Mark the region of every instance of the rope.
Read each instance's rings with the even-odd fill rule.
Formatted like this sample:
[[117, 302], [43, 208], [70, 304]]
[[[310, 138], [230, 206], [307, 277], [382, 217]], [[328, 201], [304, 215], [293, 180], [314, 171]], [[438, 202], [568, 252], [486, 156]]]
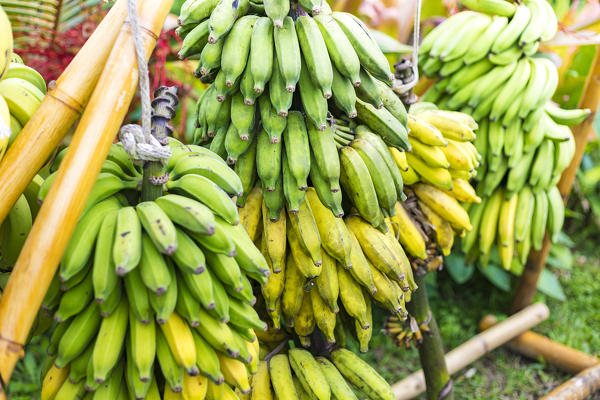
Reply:
[[414, 88], [417, 83], [419, 79], [418, 64], [418, 56], [420, 33], [420, 20], [421, 12], [422, 0], [416, 0], [416, 4], [414, 21], [413, 36], [413, 44], [412, 61], [413, 79], [409, 82], [398, 86], [394, 86], [394, 90], [398, 93], [402, 94], [407, 92]]
[[139, 22], [136, 0], [127, 0], [128, 13], [130, 21], [134, 43], [139, 74], [139, 84], [142, 110], [141, 125], [130, 124], [122, 127], [119, 136], [125, 150], [135, 162], [154, 161], [160, 161], [164, 163], [172, 155], [169, 146], [165, 147], [151, 134], [152, 112], [148, 66], [146, 62], [146, 54], [143, 43]]

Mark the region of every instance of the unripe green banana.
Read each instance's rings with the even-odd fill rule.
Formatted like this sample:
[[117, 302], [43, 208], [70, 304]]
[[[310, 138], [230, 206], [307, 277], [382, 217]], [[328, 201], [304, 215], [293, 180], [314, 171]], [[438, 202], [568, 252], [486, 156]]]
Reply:
[[183, 385], [184, 371], [182, 366], [178, 365], [161, 330], [156, 326], [156, 357], [160, 366], [162, 373], [165, 378], [165, 384], [168, 384], [173, 392], [177, 393], [183, 391]]
[[248, 15], [240, 18], [236, 21], [226, 38], [224, 38], [225, 42], [223, 46], [221, 61], [221, 69], [225, 74], [225, 80], [226, 86], [232, 87], [237, 79], [240, 77], [246, 67], [250, 46], [251, 33], [254, 25], [258, 18], [257, 16]]
[[290, 0], [263, 0], [264, 10], [267, 16], [273, 21], [273, 25], [278, 29], [282, 29], [284, 25], [284, 20], [288, 13], [290, 9]]
[[327, 47], [328, 52], [332, 62], [339, 73], [349, 79], [354, 86], [360, 85], [360, 79], [359, 75], [360, 69], [360, 61], [350, 41], [342, 29], [330, 14], [319, 14], [314, 17]]
[[54, 319], [59, 322], [62, 322], [75, 315], [79, 314], [88, 304], [92, 298], [93, 292], [93, 274], [91, 270], [86, 275], [83, 281], [78, 284], [64, 293], [63, 294], [60, 300], [59, 306], [54, 315]]
[[100, 314], [103, 317], [107, 317], [111, 315], [115, 311], [123, 295], [123, 291], [122, 286], [120, 282], [118, 282], [114, 289], [111, 291], [105, 301], [99, 304]]
[[310, 142], [310, 148], [319, 169], [321, 176], [329, 183], [331, 191], [334, 192], [339, 191], [340, 167], [339, 158], [337, 154], [337, 150], [331, 129], [327, 129], [324, 131], [319, 131], [309, 119], [307, 119], [308, 134], [308, 138]]
[[148, 324], [153, 317], [151, 308], [149, 302], [147, 290], [143, 283], [140, 275], [139, 268], [136, 268], [124, 277], [125, 290], [128, 298], [130, 307], [142, 324]]
[[332, 87], [333, 99], [336, 106], [350, 118], [355, 118], [357, 114], [355, 105], [356, 101], [356, 93], [351, 81], [345, 77], [341, 75], [335, 67], [332, 67], [332, 74], [333, 78], [332, 83]]
[[319, 87], [324, 98], [328, 99], [333, 94], [331, 90], [333, 77], [332, 68], [325, 42], [317, 24], [311, 16], [305, 15], [296, 18], [296, 27], [299, 43], [312, 81]]
[[518, 192], [519, 194], [517, 208], [515, 216], [515, 220], [514, 237], [516, 242], [519, 243], [523, 241], [532, 223], [533, 212], [535, 205], [535, 200], [533, 192], [529, 186], [525, 186]]
[[287, 208], [288, 212], [293, 214], [298, 213], [301, 204], [304, 200], [306, 192], [299, 188], [296, 180], [292, 174], [289, 161], [287, 154], [283, 151], [281, 164], [282, 164], [282, 178], [284, 196], [287, 203]]
[[197, 365], [201, 373], [207, 376], [210, 380], [216, 384], [221, 384], [225, 381], [220, 369], [219, 360], [214, 348], [201, 336], [196, 331], [192, 331], [193, 336], [196, 349], [197, 359]]
[[286, 127], [283, 134], [286, 153], [291, 174], [295, 179], [297, 186], [300, 190], [306, 190], [307, 184], [307, 180], [310, 170], [310, 148], [308, 135], [304, 119], [301, 113], [297, 111], [293, 111], [289, 114]]
[[236, 129], [239, 136], [242, 141], [248, 141], [253, 134], [255, 122], [255, 106], [245, 104], [243, 94], [238, 93], [233, 96], [231, 103], [231, 123]]
[[82, 352], [79, 356], [69, 363], [68, 380], [72, 383], [79, 383], [82, 379], [86, 378], [87, 373], [88, 365], [91, 361], [91, 357], [94, 350], [94, 343], [91, 343], [84, 352]]
[[383, 106], [383, 102], [379, 95], [379, 90], [376, 83], [374, 78], [370, 75], [362, 68], [360, 72], [361, 85], [356, 88], [357, 97], [361, 100], [370, 104], [376, 108], [380, 110]]
[[254, 90], [257, 94], [263, 92], [266, 84], [271, 77], [273, 66], [273, 24], [270, 18], [260, 17], [255, 23], [251, 38], [250, 63], [250, 71], [254, 84]]
[[[274, 41], [277, 60], [284, 85], [287, 92], [291, 93], [295, 91], [296, 84], [300, 78], [301, 70], [301, 57], [300, 48], [294, 22], [291, 17], [286, 16], [283, 21], [283, 25], [274, 30]], [[277, 21], [274, 20], [274, 24], [277, 28]]]
[[407, 115], [407, 111], [403, 103], [392, 89], [382, 82], [378, 80], [374, 80], [378, 88], [378, 94], [382, 101], [384, 106], [401, 124], [406, 125], [408, 119]]
[[492, 52], [497, 54], [508, 48], [513, 44], [517, 42], [519, 38], [531, 19], [531, 10], [524, 4], [522, 4], [518, 6], [517, 5], [515, 13], [508, 24], [496, 38], [491, 48]]
[[201, 53], [202, 49], [206, 45], [208, 37], [209, 31], [209, 20], [205, 20], [196, 26], [187, 34], [182, 43], [181, 49], [178, 53], [178, 57], [182, 59]]
[[333, 16], [350, 41], [356, 52], [360, 61], [361, 66], [378, 79], [384, 82], [391, 82], [394, 78], [389, 67], [389, 63], [373, 38], [369, 32], [368, 28], [357, 18], [351, 14], [342, 12], [334, 12]]
[[305, 112], [308, 117], [319, 130], [325, 130], [327, 125], [326, 121], [328, 110], [327, 100], [322, 96], [320, 91], [309, 75], [304, 58], [302, 58], [301, 61], [302, 69], [300, 73], [300, 79], [298, 82], [302, 104]]
[[127, 300], [123, 296], [117, 309], [108, 317], [103, 319], [98, 332], [98, 336], [94, 346], [91, 362], [93, 364], [94, 380], [97, 383], [103, 383], [108, 377], [111, 371], [119, 360], [122, 351], [128, 324], [128, 314], [129, 310]]
[[549, 203], [548, 198], [545, 191], [541, 190], [534, 194], [535, 202], [535, 206], [532, 219], [531, 228], [531, 242], [534, 249], [539, 250], [541, 249], [547, 226], [548, 219]]
[[83, 352], [91, 341], [96, 337], [101, 320], [97, 304], [92, 301], [83, 312], [77, 315], [69, 325], [60, 340], [58, 347], [58, 354], [55, 363], [57, 367], [64, 368], [69, 362], [73, 360]]
[[129, 336], [126, 340], [130, 341], [132, 360], [137, 370], [140, 377], [143, 381], [149, 380], [152, 375], [152, 370], [156, 353], [156, 327], [153, 319], [150, 320], [148, 324], [142, 324], [131, 309], [129, 311]]
[[377, 133], [387, 144], [401, 149], [408, 150], [411, 148], [408, 140], [408, 134], [406, 129], [386, 108], [377, 109], [369, 104], [357, 98], [356, 106], [358, 114], [358, 118], [366, 125], [370, 128], [372, 132]]
[[302, 349], [294, 348], [296, 349], [290, 349], [288, 353], [290, 365], [296, 374], [306, 392], [310, 393], [319, 400], [326, 400], [330, 399], [331, 395], [330, 387], [317, 362], [309, 351]]
[[257, 178], [256, 167], [257, 140], [253, 140], [248, 150], [240, 156], [235, 164], [234, 169], [235, 173], [240, 177], [243, 187], [243, 194], [237, 198], [236, 202], [237, 206], [242, 207], [244, 206], [247, 198], [252, 191]]
[[260, 129], [257, 140], [257, 147], [256, 168], [263, 187], [267, 191], [273, 191], [281, 171], [281, 150], [282, 144], [281, 142], [271, 143], [269, 136], [264, 129]]
[[461, 0], [462, 4], [468, 8], [472, 10], [490, 14], [494, 14], [503, 16], [508, 17], [512, 17], [517, 9], [514, 4], [504, 0]]
[[242, 77], [240, 81], [240, 91], [243, 97], [245, 105], [250, 106], [254, 105], [256, 100], [260, 95], [260, 93], [257, 93], [254, 89], [255, 84], [251, 74], [251, 61], [249, 57], [248, 63], [243, 73]]
[[281, 173], [280, 173], [272, 192], [265, 190], [263, 192], [263, 197], [267, 210], [268, 208], [269, 219], [272, 221], [278, 221], [280, 217], [280, 211], [284, 208], [285, 204], [285, 199], [283, 187], [283, 177]]
[[178, 296], [178, 285], [175, 274], [175, 269], [171, 262], [167, 260], [167, 267], [170, 278], [170, 282], [165, 293], [159, 295], [152, 292], [149, 293], [149, 301], [151, 306], [155, 313], [155, 318], [158, 324], [165, 324], [175, 309]]
[[114, 243], [112, 247], [112, 256], [116, 273], [122, 276], [136, 267], [140, 262], [142, 250], [142, 239], [141, 224], [137, 214], [133, 207], [124, 207], [118, 211], [114, 233]]
[[181, 226], [190, 231], [208, 235], [213, 234], [215, 229], [214, 215], [208, 207], [196, 200], [183, 196], [172, 194], [167, 194], [155, 200], [155, 201], [173, 222]]
[[202, 308], [199, 308], [201, 324], [194, 329], [216, 350], [228, 355], [230, 358], [237, 358], [239, 355], [239, 347], [236, 343], [231, 330], [228, 325], [219, 321]]
[[396, 398], [390, 386], [370, 365], [348, 350], [340, 348], [333, 351], [330, 356], [334, 364], [342, 374], [348, 380], [362, 392], [367, 394], [370, 399], [391, 400]]
[[175, 226], [164, 211], [153, 201], [147, 201], [141, 203], [136, 206], [136, 211], [143, 227], [157, 250], [164, 254], [171, 255], [174, 253], [177, 247], [177, 242]]
[[[276, 57], [274, 58], [272, 75], [269, 84], [269, 90], [268, 92], [270, 101], [278, 116], [283, 117], [287, 117], [289, 108], [291, 107], [293, 98], [293, 91], [288, 91], [286, 88], [286, 84], [279, 68], [279, 63]], [[294, 85], [294, 91], [295, 89], [295, 83]]]
[[281, 136], [287, 124], [287, 118], [280, 116], [271, 104], [269, 92], [268, 91], [258, 98], [262, 127], [270, 138], [271, 143], [276, 143], [281, 140]]
[[527, 26], [520, 35], [518, 42], [519, 46], [522, 47], [529, 43], [538, 41], [541, 37], [545, 25], [548, 21], [547, 20], [546, 10], [539, 0], [531, 0], [526, 3], [531, 12], [531, 18]]
[[[311, 164], [310, 177], [312, 185], [315, 189], [321, 202], [332, 212], [334, 216], [340, 218], [344, 215], [344, 211], [342, 207], [342, 191], [332, 192], [331, 190], [330, 183], [322, 176], [313, 153], [311, 155]], [[341, 173], [340, 178], [341, 180]]]
[[209, 17], [211, 13], [219, 2], [219, 0], [186, 0], [181, 7], [178, 22], [179, 25], [184, 25], [192, 23], [201, 21]]
[[215, 43], [230, 31], [238, 18], [247, 12], [249, 5], [249, 0], [221, 0], [210, 14], [208, 43]]

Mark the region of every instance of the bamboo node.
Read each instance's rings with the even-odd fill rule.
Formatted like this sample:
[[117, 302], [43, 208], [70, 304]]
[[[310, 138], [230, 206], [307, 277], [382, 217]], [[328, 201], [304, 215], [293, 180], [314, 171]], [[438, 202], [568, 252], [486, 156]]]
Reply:
[[[157, 41], [159, 37], [159, 36], [154, 33], [153, 31], [148, 28], [144, 26], [140, 25], [139, 27], [141, 31], [155, 41]], [[126, 20], [123, 24], [123, 29], [129, 28], [131, 31], [131, 22], [130, 20]]]
[[80, 114], [83, 112], [84, 106], [71, 96], [67, 93], [54, 84], [55, 88], [49, 88], [47, 95], [58, 101], [64, 105], [68, 108], [74, 111], [75, 113]]
[[25, 355], [23, 350], [24, 344], [22, 344], [13, 340], [0, 335], [0, 342], [3, 341], [7, 343], [5, 347], [8, 352], [14, 353], [18, 354], [19, 358], [21, 358]]

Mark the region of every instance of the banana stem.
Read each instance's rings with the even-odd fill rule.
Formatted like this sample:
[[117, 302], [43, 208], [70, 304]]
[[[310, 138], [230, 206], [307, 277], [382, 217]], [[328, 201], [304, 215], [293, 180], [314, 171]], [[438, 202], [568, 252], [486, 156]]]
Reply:
[[413, 293], [411, 302], [407, 303], [407, 308], [411, 315], [419, 322], [425, 321], [430, 315], [429, 328], [431, 332], [423, 337], [423, 341], [419, 349], [419, 355], [425, 378], [427, 390], [427, 400], [453, 400], [453, 395], [452, 390], [453, 386], [453, 382], [450, 377], [445, 360], [445, 355], [442, 341], [438, 326], [429, 306], [424, 275], [415, 274], [415, 280], [419, 288]]
[[[174, 86], [169, 88], [164, 86], [157, 89], [154, 94], [155, 97], [152, 103], [152, 124], [151, 126], [152, 134], [162, 145], [168, 145], [168, 136], [172, 133], [173, 129], [169, 124], [170, 120], [175, 116], [175, 108], [178, 103], [178, 88]], [[168, 178], [160, 161], [146, 161], [144, 165], [141, 197], [142, 201], [150, 201], [162, 196], [162, 186]]]

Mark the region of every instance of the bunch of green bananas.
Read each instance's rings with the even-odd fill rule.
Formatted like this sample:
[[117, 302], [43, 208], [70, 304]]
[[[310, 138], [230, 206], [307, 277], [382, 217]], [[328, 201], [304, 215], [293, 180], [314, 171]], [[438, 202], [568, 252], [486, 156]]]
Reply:
[[[249, 193], [258, 177], [265, 192], [269, 192], [267, 204], [271, 214], [276, 217], [286, 201], [290, 210], [296, 210], [303, 199], [309, 178], [323, 202], [337, 215], [342, 215], [340, 186], [356, 186], [357, 172], [365, 179], [365, 165], [358, 171], [344, 167], [344, 162], [351, 164], [360, 157], [354, 149], [346, 149], [338, 156], [328, 114], [357, 118], [388, 145], [403, 149], [409, 148], [406, 125], [406, 109], [389, 85], [393, 77], [387, 61], [364, 25], [355, 17], [346, 13], [332, 13], [325, 2], [309, 9], [311, 16], [302, 9], [306, 4], [294, 5], [291, 10], [285, 2], [276, 3], [268, 2], [257, 8], [247, 1], [233, 4], [237, 10], [231, 17], [231, 5], [207, 0], [186, 2], [182, 8], [180, 34], [184, 37], [180, 56], [194, 58], [194, 54], [199, 54], [198, 75], [211, 84], [197, 103], [197, 128], [190, 140], [210, 148], [232, 164], [244, 183], [244, 193]], [[401, 177], [395, 173], [395, 181], [386, 181], [379, 187], [370, 187], [369, 195], [379, 195], [356, 205], [362, 216], [375, 225], [383, 224], [380, 208], [389, 209], [402, 195]], [[371, 165], [389, 177], [385, 163], [378, 157], [379, 164]], [[240, 197], [238, 204], [243, 205], [245, 197]]]
[[[537, 51], [540, 42], [551, 39], [556, 32], [557, 24], [553, 9], [545, 0], [530, 0], [518, 5], [501, 0], [466, 0], [464, 5], [477, 11], [465, 11], [452, 16], [433, 30], [423, 41], [420, 56], [425, 74], [438, 79], [423, 96], [424, 101], [434, 101], [441, 107], [471, 114], [481, 127], [473, 144], [485, 160], [477, 170], [477, 192], [485, 200], [469, 209], [475, 229], [464, 238], [462, 247], [468, 254], [469, 261], [479, 260], [481, 265], [487, 265], [493, 249], [494, 239], [498, 237], [498, 251], [502, 265], [509, 270], [513, 261], [521, 261], [526, 258], [530, 245], [524, 238], [529, 235], [521, 231], [516, 241], [513, 230], [514, 221], [523, 227], [529, 226], [536, 231], [531, 240], [535, 248], [541, 246], [547, 220], [554, 221], [549, 231], [554, 239], [562, 226], [564, 211], [562, 202], [555, 200], [557, 191], [555, 187], [563, 170], [568, 166], [574, 153], [574, 141], [568, 125], [580, 124], [589, 114], [590, 110], [564, 110], [549, 102], [558, 84], [557, 67], [547, 58], [538, 56]], [[551, 197], [554, 206], [547, 207]], [[526, 242], [519, 246], [514, 244], [522, 241]], [[533, 197], [538, 199], [534, 208]]]
[[[259, 362], [257, 374], [252, 377], [252, 393], [244, 398], [260, 400], [287, 399], [291, 400], [312, 399], [324, 400], [333, 399], [356, 400], [360, 397], [372, 400], [393, 400], [395, 397], [389, 384], [367, 363], [348, 350], [340, 348], [332, 351], [327, 357], [321, 356], [316, 357], [307, 350], [295, 348], [291, 348], [283, 352], [268, 356]], [[218, 399], [231, 399], [225, 396]]]
[[[120, 144], [113, 145], [66, 250], [57, 274], [43, 302], [43, 310], [57, 321], [48, 351], [53, 365], [46, 370], [41, 399], [82, 397], [88, 390], [90, 398], [117, 399], [120, 392], [137, 399], [161, 398], [159, 390], [164, 385], [166, 392], [183, 393], [185, 399], [204, 399], [208, 379], [221, 387], [226, 382], [244, 392], [249, 391], [248, 375], [256, 371], [258, 360], [258, 343], [253, 330], [267, 329], [252, 306], [256, 301], [249, 278], [264, 284], [270, 273], [268, 264], [240, 224], [236, 205], [230, 197], [241, 193], [241, 181], [219, 156], [204, 148], [191, 148], [171, 139], [169, 144], [174, 153], [166, 166], [170, 179], [164, 185], [165, 193], [153, 201], [139, 202], [141, 168], [133, 163]], [[48, 188], [45, 182], [40, 191], [42, 201]]]
[[6, 150], [16, 138], [18, 134], [39, 106], [46, 92], [46, 85], [42, 76], [34, 69], [23, 64], [21, 59], [20, 62], [16, 61], [8, 62], [5, 71], [2, 71], [2, 60], [0, 60], [0, 157], [1, 160]]

